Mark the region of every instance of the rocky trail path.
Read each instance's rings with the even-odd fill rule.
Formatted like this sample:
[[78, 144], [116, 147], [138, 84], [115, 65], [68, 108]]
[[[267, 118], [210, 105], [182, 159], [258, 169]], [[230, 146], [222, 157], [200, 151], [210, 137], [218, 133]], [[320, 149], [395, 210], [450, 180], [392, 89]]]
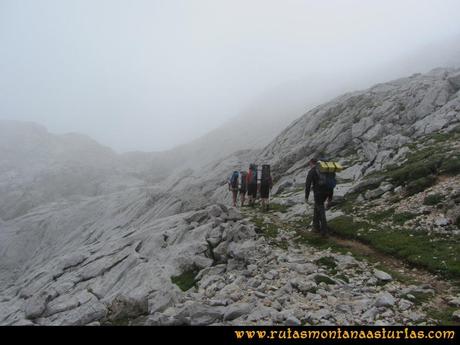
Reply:
[[[334, 279], [347, 277], [348, 284], [356, 279], [356, 283], [360, 282], [364, 290], [376, 292], [380, 290], [381, 294], [389, 293], [399, 301], [393, 305], [390, 303], [384, 306], [380, 305], [377, 313], [373, 308], [380, 303], [368, 306], [376, 324], [385, 324], [389, 321], [388, 316], [393, 316], [392, 322], [419, 324], [445, 324], [452, 314], [460, 305], [458, 284], [441, 278], [425, 270], [409, 266], [406, 262], [395, 257], [385, 254], [362, 242], [341, 237], [333, 233], [326, 237], [321, 236], [311, 232], [310, 220], [309, 216], [305, 215], [305, 220], [299, 220], [299, 216], [291, 218], [282, 212], [275, 210], [263, 212], [256, 206], [255, 208], [244, 207], [242, 211], [246, 218], [255, 224], [259, 233], [266, 237], [269, 244], [278, 248], [284, 248], [288, 253], [292, 251], [304, 253], [307, 260], [312, 260], [307, 255], [322, 256], [314, 262], [327, 269], [330, 278]], [[337, 265], [344, 254], [350, 260], [358, 260], [364, 269], [351, 271], [347, 265]], [[372, 317], [365, 320], [361, 321], [371, 321]], [[394, 284], [400, 287], [395, 290]], [[369, 278], [369, 272], [374, 273]]]
[[443, 310], [448, 312], [453, 307], [458, 306], [458, 299], [456, 302], [452, 297], [458, 290], [458, 286], [451, 282], [443, 279], [433, 274], [422, 269], [412, 267], [403, 261], [395, 257], [384, 254], [376, 250], [370, 246], [358, 241], [343, 238], [336, 235], [331, 235], [328, 240], [339, 246], [347, 249], [353, 253], [359, 253], [369, 261], [373, 262], [390, 272], [400, 281], [429, 287], [434, 290], [434, 294], [430, 300], [427, 296], [418, 296], [422, 299], [428, 299], [424, 307], [427, 310]]

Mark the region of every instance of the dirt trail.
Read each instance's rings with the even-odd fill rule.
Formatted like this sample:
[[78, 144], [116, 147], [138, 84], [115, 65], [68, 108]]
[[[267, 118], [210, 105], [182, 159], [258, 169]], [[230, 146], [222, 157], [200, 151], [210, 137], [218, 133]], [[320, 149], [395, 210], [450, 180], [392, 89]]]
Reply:
[[[450, 297], [459, 293], [460, 289], [458, 283], [452, 282], [444, 279], [420, 268], [412, 267], [399, 258], [382, 253], [367, 244], [358, 241], [340, 237], [335, 234], [327, 235], [326, 241], [331, 243], [331, 250], [338, 246], [344, 249], [348, 249], [356, 257], [355, 253], [359, 253], [360, 259], [377, 264], [387, 269], [391, 272], [397, 272], [395, 279], [402, 280], [410, 285], [416, 285], [418, 286], [427, 285], [435, 291], [435, 296], [426, 303], [426, 309], [441, 310], [447, 310], [449, 307], [448, 302]], [[269, 218], [271, 222], [283, 231], [293, 234], [298, 235], [299, 231], [291, 227], [289, 223], [280, 219], [277, 215], [277, 213], [272, 211], [263, 213], [257, 209], [247, 209], [242, 212], [250, 219], [253, 217], [260, 217]], [[297, 236], [291, 236], [288, 241], [289, 245], [298, 246], [300, 243], [294, 241]], [[303, 229], [311, 234], [311, 229]], [[310, 244], [300, 244], [306, 246]]]
[[401, 260], [392, 256], [386, 255], [363, 243], [355, 240], [346, 239], [336, 236], [330, 236], [329, 239], [342, 247], [349, 248], [351, 252], [359, 252], [366, 256], [371, 257], [386, 267], [399, 272], [404, 275], [419, 283], [432, 285], [436, 290], [444, 291], [448, 288], [452, 288], [452, 284], [431, 273], [421, 269], [410, 267], [408, 264]]
[[426, 307], [439, 310], [444, 310], [449, 308], [448, 302], [450, 297], [458, 291], [458, 286], [455, 286], [452, 282], [445, 280], [438, 276], [419, 268], [413, 268], [403, 261], [395, 257], [383, 254], [369, 246], [358, 241], [345, 239], [335, 236], [330, 236], [330, 240], [339, 245], [346, 248], [350, 248], [351, 253], [352, 252], [360, 251], [364, 255], [372, 258], [376, 260], [386, 267], [401, 274], [402, 276], [407, 277], [412, 281], [414, 285], [428, 285], [434, 289], [435, 293], [434, 297], [429, 302]]

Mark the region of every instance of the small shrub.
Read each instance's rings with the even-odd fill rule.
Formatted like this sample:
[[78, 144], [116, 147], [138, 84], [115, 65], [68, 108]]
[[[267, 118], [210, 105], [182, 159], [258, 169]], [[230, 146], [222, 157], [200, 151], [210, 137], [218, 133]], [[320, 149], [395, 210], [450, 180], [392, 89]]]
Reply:
[[426, 205], [436, 205], [440, 203], [443, 199], [443, 195], [442, 195], [438, 193], [436, 194], [432, 194], [425, 197], [423, 204]]
[[255, 217], [251, 218], [252, 223], [256, 226], [256, 231], [257, 233], [261, 233], [264, 237], [269, 238], [276, 238], [278, 234], [278, 228], [275, 224], [271, 223], [265, 223], [263, 218]]
[[434, 159], [428, 161], [424, 160], [415, 162], [409, 162], [400, 168], [394, 171], [390, 174], [392, 180], [396, 185], [400, 185], [425, 177], [429, 175], [436, 174], [438, 170], [441, 163], [438, 159]]
[[372, 221], [379, 222], [391, 219], [395, 211], [394, 207], [389, 209], [379, 212], [375, 213], [368, 214], [367, 218]]
[[349, 278], [345, 275], [344, 274], [340, 274], [335, 276], [336, 278], [341, 280], [347, 283], [351, 282], [350, 281]]
[[348, 193], [350, 194], [346, 194], [344, 198], [340, 203], [338, 206], [343, 212], [348, 213], [352, 213], [356, 205], [356, 198], [358, 197], [359, 193]]
[[400, 213], [395, 213], [393, 216], [393, 221], [398, 224], [403, 224], [407, 221], [413, 219], [417, 217], [417, 214], [416, 214], [409, 212], [404, 212]]
[[335, 281], [334, 281], [328, 277], [324, 275], [316, 275], [314, 279], [317, 284], [324, 283], [328, 285], [332, 285], [336, 284]]
[[437, 320], [437, 325], [448, 326], [459, 326], [460, 324], [459, 320], [454, 320], [452, 316], [453, 314], [457, 309], [457, 307], [451, 306], [444, 306], [441, 308], [431, 308], [427, 311], [427, 315], [430, 315], [433, 319]]
[[446, 159], [443, 161], [440, 169], [441, 173], [447, 174], [450, 175], [458, 175], [460, 172], [460, 158], [458, 155], [457, 157], [453, 157]]
[[329, 227], [330, 227], [333, 232], [343, 236], [348, 237], [354, 238], [356, 235], [356, 231], [364, 225], [363, 223], [356, 223], [353, 221], [353, 217], [349, 216], [340, 216], [328, 222]]
[[285, 213], [288, 211], [289, 206], [285, 205], [283, 205], [275, 203], [270, 203], [270, 205], [269, 210], [271, 211]]
[[428, 140], [432, 139], [436, 142], [440, 143], [445, 142], [450, 140], [453, 141], [459, 138], [460, 130], [460, 126], [457, 126], [449, 132], [446, 133], [442, 132], [433, 133], [427, 136], [426, 139]]
[[171, 277], [171, 281], [179, 287], [182, 291], [186, 291], [190, 289], [196, 285], [196, 279], [195, 279], [198, 273], [198, 269], [194, 268], [183, 272], [183, 273], [178, 276], [175, 276]]
[[436, 177], [432, 175], [427, 175], [429, 176], [422, 177], [408, 183], [406, 187], [406, 192], [408, 196], [410, 196], [421, 192], [434, 185], [436, 181]]
[[317, 260], [316, 261], [317, 264], [321, 266], [328, 267], [326, 268], [332, 269], [336, 268], [337, 264], [334, 258], [329, 256], [325, 256]]
[[408, 297], [407, 294], [402, 297], [413, 302], [417, 305], [421, 305], [425, 303], [426, 303], [433, 298], [433, 294], [431, 292], [417, 291], [411, 291], [410, 294], [411, 295], [414, 297], [413, 299]]

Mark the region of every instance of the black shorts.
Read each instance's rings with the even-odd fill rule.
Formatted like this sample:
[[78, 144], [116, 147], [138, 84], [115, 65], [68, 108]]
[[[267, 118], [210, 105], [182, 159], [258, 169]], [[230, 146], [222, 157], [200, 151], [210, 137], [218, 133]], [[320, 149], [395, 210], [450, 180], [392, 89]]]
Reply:
[[260, 197], [263, 199], [268, 199], [269, 197], [270, 190], [270, 186], [268, 184], [266, 185], [262, 184], [260, 188]]
[[242, 195], [245, 195], [247, 193], [247, 189], [245, 188], [243, 189], [239, 189], [239, 193]]
[[248, 187], [248, 196], [252, 196], [254, 198], [258, 197], [257, 196], [257, 184], [249, 184]]

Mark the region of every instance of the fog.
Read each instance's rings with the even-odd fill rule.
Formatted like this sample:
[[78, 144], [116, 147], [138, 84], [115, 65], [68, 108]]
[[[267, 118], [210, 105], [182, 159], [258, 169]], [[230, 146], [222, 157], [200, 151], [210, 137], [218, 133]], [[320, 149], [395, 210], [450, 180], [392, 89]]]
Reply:
[[238, 116], [285, 117], [287, 121], [301, 115], [309, 107], [340, 93], [417, 72], [423, 72], [440, 65], [459, 65], [460, 4], [459, 0], [396, 0], [388, 1], [349, 0], [310, 1], [276, 0], [189, 1], [41, 0], [0, 0], [0, 118], [38, 122], [54, 133], [75, 132], [84, 133], [118, 151], [137, 150], [164, 150], [198, 137]]

